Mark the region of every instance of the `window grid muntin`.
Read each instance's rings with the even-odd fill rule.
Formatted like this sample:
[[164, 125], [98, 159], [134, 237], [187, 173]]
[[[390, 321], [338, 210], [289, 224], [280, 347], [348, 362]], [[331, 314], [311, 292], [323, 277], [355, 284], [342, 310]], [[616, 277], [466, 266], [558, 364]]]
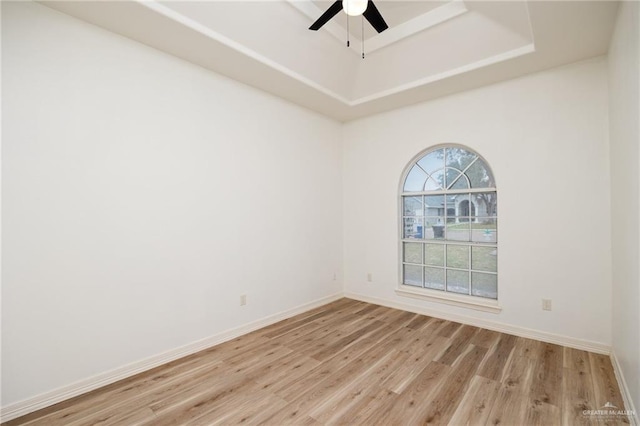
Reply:
[[[498, 289], [497, 284], [497, 190], [495, 186], [471, 188], [472, 181], [465, 173], [480, 160], [489, 177], [493, 180], [493, 174], [488, 165], [479, 155], [468, 150], [463, 149], [476, 157], [462, 169], [449, 166], [447, 160], [447, 147], [432, 150], [422, 155], [412, 162], [403, 178], [401, 194], [402, 223], [401, 244], [401, 283], [404, 284], [404, 265], [421, 266], [422, 288], [456, 294], [462, 293], [447, 290], [448, 270], [454, 271], [467, 272], [468, 286], [467, 295], [474, 297], [479, 297], [484, 299], [497, 300]], [[473, 269], [473, 246], [487, 247], [496, 249], [496, 272]], [[458, 245], [467, 247], [468, 269], [455, 268], [447, 266], [447, 249], [448, 245]], [[495, 297], [483, 296], [474, 294], [473, 273], [495, 276]], [[492, 229], [495, 240], [490, 242], [474, 241], [473, 226], [473, 220], [480, 220], [486, 221], [493, 220], [496, 227]], [[469, 216], [458, 216], [449, 214], [447, 195], [468, 194], [469, 210]], [[448, 230], [449, 218], [465, 218], [469, 221], [457, 223], [469, 223], [467, 241], [449, 239]], [[489, 206], [485, 206], [485, 215], [480, 215], [478, 207], [475, 203], [475, 214], [471, 216], [472, 193], [484, 193], [491, 194], [495, 197], [494, 214], [490, 214]], [[427, 176], [423, 185], [423, 191], [404, 191], [407, 175], [417, 165]], [[444, 266], [428, 265], [425, 260], [426, 244], [439, 244], [444, 246]], [[443, 150], [443, 167], [436, 169], [430, 173], [418, 163], [421, 159], [441, 149]], [[444, 290], [427, 287], [425, 268], [444, 270]], [[422, 255], [420, 264], [404, 262], [404, 242], [421, 244], [421, 251]], [[422, 216], [404, 216], [404, 201], [406, 197], [416, 197], [421, 195]], [[429, 207], [426, 203], [426, 195], [443, 195], [445, 200], [443, 207], [443, 214], [435, 216], [427, 214]], [[443, 218], [443, 237], [437, 238], [427, 238], [427, 218]], [[422, 224], [421, 232], [417, 238], [404, 238], [405, 232], [405, 218], [415, 218]], [[437, 183], [436, 179], [431, 177], [442, 169], [444, 185], [437, 185], [442, 189], [432, 190], [424, 190], [430, 179]], [[466, 179], [468, 188], [458, 189], [450, 189], [462, 178]], [[453, 169], [459, 172], [449, 184], [447, 180], [447, 168]]]

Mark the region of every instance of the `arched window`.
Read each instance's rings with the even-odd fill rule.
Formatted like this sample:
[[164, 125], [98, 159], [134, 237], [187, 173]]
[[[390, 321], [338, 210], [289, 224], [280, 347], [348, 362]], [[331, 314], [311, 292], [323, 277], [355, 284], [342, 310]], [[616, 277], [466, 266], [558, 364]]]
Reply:
[[465, 304], [488, 304], [480, 301], [498, 300], [497, 261], [497, 193], [494, 178], [489, 166], [478, 154], [467, 148], [453, 145], [447, 145], [434, 148], [422, 153], [408, 165], [404, 172], [400, 194], [401, 215], [401, 248], [400, 252], [401, 270], [400, 292], [430, 296], [443, 300], [450, 300]]

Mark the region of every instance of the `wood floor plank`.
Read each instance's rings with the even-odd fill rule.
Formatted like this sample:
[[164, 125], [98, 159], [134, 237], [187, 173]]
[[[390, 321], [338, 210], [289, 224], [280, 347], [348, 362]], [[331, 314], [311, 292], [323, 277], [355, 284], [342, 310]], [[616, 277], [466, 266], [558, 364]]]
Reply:
[[325, 342], [324, 344], [331, 342], [331, 336], [338, 337], [342, 337], [346, 333], [330, 324], [329, 325], [325, 325], [313, 331], [290, 340], [286, 339], [280, 339], [278, 343], [286, 342], [286, 346], [293, 351], [299, 352], [299, 353], [311, 351], [321, 342]]
[[504, 334], [440, 319], [347, 299], [341, 299], [162, 366], [9, 422], [2, 425], [88, 426], [93, 425], [211, 425], [215, 424], [316, 425], [393, 425], [436, 424], [546, 425], [627, 424], [627, 418], [586, 417], [582, 414], [585, 409], [601, 409], [607, 402], [623, 409], [622, 399], [609, 357]]
[[530, 401], [526, 411], [526, 415], [523, 424], [530, 425], [557, 425], [561, 423], [562, 416], [561, 409], [555, 405], [546, 403], [536, 399], [530, 399]]
[[534, 361], [527, 357], [520, 357], [512, 356], [502, 380], [501, 385], [489, 416], [488, 425], [517, 425], [522, 424], [526, 414], [529, 402], [529, 392], [533, 376]]
[[74, 413], [79, 412], [86, 416], [86, 407], [101, 409], [104, 406], [109, 406], [112, 402], [127, 399], [129, 395], [144, 393], [146, 389], [166, 383], [178, 377], [183, 374], [188, 375], [193, 374], [200, 368], [215, 364], [201, 353], [190, 355], [117, 382], [59, 403], [3, 424], [9, 426], [16, 424], [28, 424], [32, 421], [41, 422], [46, 417], [51, 424], [55, 424], [59, 421], [65, 421]]
[[331, 420], [340, 417], [342, 413], [358, 402], [366, 390], [376, 385], [386, 378], [394, 368], [403, 361], [398, 355], [398, 350], [390, 350], [377, 361], [356, 377], [355, 377], [338, 391], [334, 392], [320, 404], [319, 404], [309, 412], [310, 416], [322, 423], [326, 423]]
[[120, 411], [107, 413], [103, 416], [91, 421], [91, 423], [83, 423], [86, 424], [90, 424], [93, 426], [105, 426], [130, 425], [139, 425], [147, 423], [153, 423], [155, 419], [155, 415], [151, 409], [147, 407], [143, 407], [128, 411]]
[[536, 359], [532, 383], [531, 394], [532, 403], [535, 408], [545, 408], [539, 402], [553, 405], [556, 407], [561, 407], [562, 400], [561, 393], [563, 366], [563, 348], [557, 345], [548, 343], [544, 343], [539, 358]]
[[270, 388], [274, 383], [283, 382], [287, 379], [293, 381], [309, 372], [318, 366], [320, 362], [307, 356], [291, 354], [287, 354], [265, 365], [259, 365], [254, 368], [244, 371], [243, 374], [249, 378], [263, 384], [264, 388]]
[[189, 376], [180, 377], [180, 379], [174, 380], [152, 388], [145, 392], [128, 394], [126, 398], [122, 398], [111, 400], [109, 405], [95, 406], [77, 413], [75, 416], [68, 416], [62, 419], [59, 423], [53, 419], [45, 419], [45, 424], [63, 424], [66, 426], [77, 426], [97, 423], [97, 419], [109, 419], [112, 417], [116, 417], [123, 413], [127, 413], [138, 410], [141, 407], [150, 407], [154, 404], [158, 404], [178, 394], [187, 395], [197, 391], [198, 387], [202, 387], [202, 383], [218, 379], [225, 370], [225, 366], [222, 363], [218, 362], [208, 368], [196, 370]]
[[313, 329], [317, 329], [326, 326], [338, 324], [342, 322], [344, 318], [349, 317], [356, 318], [360, 316], [359, 312], [368, 307], [368, 305], [360, 303], [350, 303], [346, 304], [341, 304], [331, 309], [321, 311], [310, 317], [304, 317], [299, 320], [294, 317], [279, 323], [281, 325], [271, 329], [266, 332], [259, 333], [271, 339], [285, 335], [291, 336], [293, 331], [304, 334], [309, 332]]
[[474, 326], [463, 325], [451, 337], [449, 346], [445, 350], [436, 360], [437, 361], [451, 366], [466, 349], [470, 345], [470, 341], [475, 334], [480, 330]]
[[387, 322], [396, 318], [399, 314], [398, 310], [390, 308], [384, 307], [380, 308], [375, 311], [376, 315], [376, 319], [380, 321]]
[[323, 316], [328, 316], [337, 311], [342, 307], [351, 304], [346, 299], [339, 299], [339, 300], [310, 310], [301, 314], [290, 317], [255, 331], [260, 335], [265, 336], [270, 338], [275, 337], [283, 332], [283, 330], [290, 329], [292, 324], [305, 324]]
[[228, 357], [222, 357], [221, 361], [230, 366], [239, 368], [245, 366], [254, 364], [263, 357], [274, 358], [286, 353], [292, 353], [291, 349], [285, 347], [276, 342], [271, 342], [271, 341], [256, 347], [248, 349], [241, 353], [237, 353]]
[[217, 412], [224, 412], [227, 406], [232, 406], [247, 395], [258, 390], [259, 386], [255, 381], [239, 376], [230, 378], [226, 377], [224, 381], [215, 384], [209, 383], [205, 386], [199, 387], [197, 394], [183, 395], [176, 395], [177, 398], [173, 398], [160, 404], [155, 404], [150, 406], [156, 416], [147, 424], [155, 426], [183, 425], [202, 416]]
[[448, 377], [442, 384], [430, 400], [425, 405], [424, 411], [419, 413], [419, 417], [413, 419], [422, 424], [433, 424], [444, 425], [448, 424], [455, 412], [461, 400], [458, 396], [466, 393], [481, 361], [487, 352], [487, 348], [476, 347], [470, 344], [468, 351], [461, 356], [453, 365]]
[[189, 360], [184, 366], [174, 365], [166, 371], [160, 370], [150, 377], [144, 376], [140, 380], [126, 383], [122, 388], [111, 388], [103, 393], [92, 393], [93, 397], [84, 400], [55, 412], [44, 414], [38, 418], [30, 419], [21, 424], [58, 424], [71, 425], [75, 423], [82, 423], [88, 416], [103, 415], [105, 411], [122, 410], [122, 406], [129, 403], [133, 399], [144, 397], [158, 393], [170, 392], [174, 389], [181, 389], [187, 387], [189, 383], [197, 377], [210, 374], [219, 374], [222, 368], [221, 362], [214, 362], [210, 364], [206, 357]]
[[252, 424], [258, 424], [263, 422], [268, 418], [285, 407], [287, 402], [267, 391], [261, 391], [245, 395], [240, 402], [232, 407], [228, 407], [224, 413], [210, 413], [189, 421], [189, 425], [196, 426], [229, 425]]
[[446, 320], [442, 327], [438, 332], [438, 334], [444, 337], [451, 338], [454, 333], [463, 325], [458, 323], [447, 321]]
[[284, 399], [291, 402], [281, 413], [268, 419], [273, 423], [277, 424], [283, 421], [288, 421], [297, 416], [310, 414], [314, 407], [322, 406], [328, 401], [335, 396], [337, 392], [341, 392], [360, 375], [375, 367], [376, 363], [383, 362], [391, 353], [390, 348], [382, 345], [377, 345], [369, 349], [353, 360], [337, 369], [332, 373], [328, 375], [321, 381], [309, 386], [304, 390], [300, 389], [296, 389], [292, 392], [292, 388], [281, 391], [277, 394]]
[[285, 320], [277, 324], [280, 326], [274, 328], [267, 332], [262, 333], [263, 337], [273, 338], [282, 335], [299, 328], [306, 326], [311, 323], [321, 318], [326, 318], [333, 312], [329, 311], [322, 311], [320, 312], [308, 317], [302, 318], [296, 321], [289, 321]]
[[363, 398], [358, 399], [358, 401], [343, 412], [337, 418], [327, 421], [327, 425], [358, 425], [379, 424], [378, 420], [375, 416], [374, 412], [380, 412], [384, 413], [389, 411], [395, 405], [399, 395], [385, 388], [375, 385], [367, 390]]
[[430, 335], [428, 336], [421, 336], [412, 340], [411, 344], [400, 351], [400, 355], [403, 359], [403, 363], [384, 380], [381, 384], [387, 389], [399, 394], [403, 392], [409, 385], [433, 359], [447, 347], [449, 340], [444, 337], [436, 335]]
[[407, 325], [418, 315], [414, 313], [398, 310], [394, 310], [395, 312], [387, 318], [387, 322], [399, 324], [405, 326]]
[[470, 385], [453, 415], [449, 423], [452, 425], [482, 425], [486, 424], [500, 388], [500, 383], [477, 375], [472, 378]]
[[542, 346], [542, 342], [531, 339], [520, 337], [518, 337], [515, 344], [514, 349], [514, 356], [519, 357], [526, 357], [531, 359], [535, 359], [539, 357]]
[[[562, 407], [562, 425], [589, 425], [593, 420], [583, 414], [583, 410], [595, 410], [598, 408], [595, 403], [595, 399], [593, 389], [593, 382], [590, 373], [570, 368], [565, 368], [563, 373], [562, 396], [563, 394]], [[565, 365], [574, 365], [574, 364], [565, 362]]]
[[589, 352], [567, 347], [563, 347], [563, 366], [565, 369], [569, 369], [588, 374], [590, 374], [591, 370], [589, 356]]
[[224, 390], [242, 383], [249, 381], [244, 376], [230, 372], [227, 373], [223, 370], [217, 374], [210, 376], [202, 376], [192, 383], [179, 391], [172, 390], [166, 394], [154, 395], [153, 400], [144, 402], [158, 415], [177, 410], [185, 404], [189, 404], [193, 400], [198, 398], [212, 390], [216, 391], [220, 389]]
[[381, 405], [378, 409], [373, 410], [368, 417], [364, 420], [362, 424], [396, 424], [400, 425], [409, 424], [417, 424], [415, 420], [422, 417], [426, 402], [430, 401], [432, 394], [436, 393], [438, 389], [446, 379], [451, 370], [450, 366], [432, 361], [427, 365], [394, 402], [392, 406], [385, 406]]
[[502, 334], [498, 342], [494, 345], [493, 349], [485, 360], [478, 374], [489, 379], [496, 381], [500, 381], [503, 375], [506, 366], [516, 341], [516, 337], [511, 335]]
[[[592, 374], [592, 378], [594, 389], [594, 397], [595, 403], [598, 408], [604, 407], [608, 403], [612, 404], [620, 409], [624, 409], [624, 404], [615, 376], [611, 362], [609, 357], [599, 354], [589, 353], [590, 366]], [[625, 420], [628, 424], [628, 419], [623, 419]]]
[[380, 321], [374, 321], [361, 328], [355, 330], [349, 334], [325, 346], [320, 350], [313, 353], [309, 354], [310, 357], [320, 361], [323, 361], [331, 357], [356, 341], [365, 337], [378, 329], [380, 329], [385, 326], [385, 323]]
[[492, 348], [496, 344], [500, 337], [500, 333], [490, 330], [484, 329], [480, 329], [478, 333], [473, 336], [469, 342], [475, 346], [482, 347], [488, 349]]
[[418, 315], [410, 321], [410, 322], [405, 326], [409, 328], [418, 330], [425, 326], [427, 323], [433, 319], [432, 317], [423, 315]]
[[290, 400], [318, 383], [348, 363], [355, 359], [370, 348], [374, 341], [365, 338], [343, 350], [330, 359], [320, 363], [314, 368], [307, 372], [304, 376], [292, 378], [287, 377], [280, 381], [272, 384], [271, 391], [281, 396], [284, 395], [286, 400]]
[[618, 407], [622, 407], [622, 400], [617, 387], [613, 370], [610, 360], [607, 356], [599, 354], [589, 353], [590, 366], [591, 370], [594, 374], [593, 378], [595, 399], [598, 407], [603, 407], [608, 401]]

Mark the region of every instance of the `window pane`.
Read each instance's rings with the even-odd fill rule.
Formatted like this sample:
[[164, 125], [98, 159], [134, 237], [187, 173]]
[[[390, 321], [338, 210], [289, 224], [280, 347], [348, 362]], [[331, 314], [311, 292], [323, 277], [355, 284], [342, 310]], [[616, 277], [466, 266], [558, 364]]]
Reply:
[[403, 279], [404, 284], [415, 286], [422, 287], [422, 267], [413, 265], [403, 265], [404, 272], [403, 277], [404, 275], [404, 281]]
[[449, 185], [452, 185], [447, 189], [456, 189], [454, 190], [463, 189], [468, 189], [469, 185], [467, 177], [463, 174], [459, 174], [457, 177], [449, 182]]
[[425, 287], [428, 288], [440, 290], [444, 290], [445, 286], [444, 281], [445, 271], [444, 269], [424, 267], [425, 277]]
[[461, 175], [460, 171], [456, 169], [447, 167], [445, 173], [445, 187], [448, 188], [452, 185], [457, 178]]
[[426, 217], [425, 220], [425, 239], [444, 239], [445, 237], [444, 217]]
[[478, 211], [477, 204], [476, 200], [471, 198], [469, 194], [462, 194], [457, 196], [454, 202], [456, 216], [476, 216], [476, 212]]
[[478, 211], [478, 204], [476, 199], [469, 194], [458, 194], [454, 195], [450, 195], [446, 196], [446, 200], [447, 216], [459, 216], [463, 217], [470, 216], [475, 216]]
[[444, 195], [425, 195], [424, 202], [425, 204], [426, 216], [444, 216]]
[[449, 216], [455, 216], [456, 214], [456, 198], [460, 196], [458, 195], [447, 195], [446, 198], [446, 206], [447, 210], [453, 212], [450, 214], [448, 213]]
[[410, 196], [408, 197], [403, 197], [403, 211], [404, 216], [423, 216], [423, 202], [421, 196]]
[[447, 223], [447, 239], [455, 241], [470, 241], [470, 218], [466, 217], [453, 217], [451, 223]]
[[422, 167], [429, 173], [433, 173], [436, 169], [444, 168], [444, 149], [441, 149], [434, 151], [417, 161], [418, 164]]
[[478, 188], [495, 187], [495, 183], [492, 174], [481, 159], [478, 159], [474, 164], [470, 166], [466, 173], [471, 183], [472, 188]]
[[489, 192], [485, 193], [477, 193], [471, 194], [474, 203], [476, 207], [475, 212], [472, 216], [485, 217], [493, 216], [497, 216], [497, 197], [495, 192]]
[[422, 264], [422, 243], [403, 243], [404, 258], [404, 262]]
[[403, 238], [419, 239], [423, 238], [423, 218], [420, 217], [414, 218], [415, 217], [403, 218]]
[[425, 251], [424, 262], [426, 265], [439, 266], [444, 266], [444, 254], [445, 244], [425, 244]]
[[474, 218], [475, 223], [472, 223], [472, 241], [477, 242], [497, 242], [497, 218]]
[[459, 148], [446, 148], [446, 166], [455, 168], [462, 171], [478, 157], [476, 155], [466, 150]]
[[497, 272], [497, 248], [493, 247], [472, 247], [472, 269], [482, 271]]
[[469, 248], [471, 247], [465, 245], [461, 246], [457, 245], [447, 245], [447, 267], [469, 269]]
[[472, 294], [476, 296], [484, 297], [493, 299], [497, 299], [497, 275], [480, 273], [472, 272]]
[[465, 271], [447, 270], [446, 276], [447, 276], [446, 283], [447, 281], [447, 291], [452, 292], [464, 294], [469, 294], [469, 273]]
[[427, 174], [417, 166], [413, 166], [406, 178], [403, 188], [405, 192], [412, 191], [422, 191], [427, 178]]
[[444, 184], [445, 178], [444, 173], [444, 169], [440, 169], [433, 172], [425, 187], [425, 190], [440, 190], [444, 189]]

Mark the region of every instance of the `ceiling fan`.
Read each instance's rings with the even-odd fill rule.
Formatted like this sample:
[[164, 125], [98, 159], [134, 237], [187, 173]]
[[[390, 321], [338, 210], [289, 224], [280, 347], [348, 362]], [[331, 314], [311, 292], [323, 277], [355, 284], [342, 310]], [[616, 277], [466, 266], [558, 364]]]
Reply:
[[308, 29], [316, 31], [328, 22], [332, 18], [342, 10], [350, 16], [356, 16], [363, 15], [378, 33], [380, 33], [388, 28], [387, 24], [372, 0], [336, 0]]

